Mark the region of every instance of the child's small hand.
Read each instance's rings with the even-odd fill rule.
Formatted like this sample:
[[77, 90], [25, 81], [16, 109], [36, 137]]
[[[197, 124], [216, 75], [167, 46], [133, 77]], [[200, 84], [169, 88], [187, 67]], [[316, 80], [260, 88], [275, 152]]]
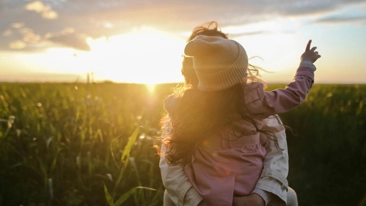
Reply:
[[309, 42], [307, 44], [305, 52], [301, 55], [301, 61], [309, 61], [313, 63], [319, 58], [321, 57], [318, 52], [319, 51], [314, 51], [318, 48], [317, 47], [313, 47], [310, 49], [311, 44], [312, 40], [309, 40]]

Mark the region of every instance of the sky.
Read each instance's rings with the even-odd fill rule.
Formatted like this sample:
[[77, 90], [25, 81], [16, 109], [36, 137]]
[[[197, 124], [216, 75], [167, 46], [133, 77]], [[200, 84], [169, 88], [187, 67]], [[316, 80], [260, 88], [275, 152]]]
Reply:
[[242, 0], [197, 0], [193, 1], [171, 0], [50, 0], [0, 0], [0, 81], [20, 82], [24, 81], [69, 82], [84, 81], [89, 74], [96, 81], [108, 81], [151, 84], [183, 81], [180, 71], [182, 57], [186, 40], [193, 28], [209, 21], [216, 21], [220, 24], [222, 31], [244, 46], [249, 57], [260, 57], [251, 59], [250, 63], [260, 66], [268, 72], [261, 72], [263, 80], [269, 83], [285, 83], [291, 81], [299, 64], [301, 54], [304, 52], [307, 41], [311, 39], [322, 57], [315, 62], [317, 69], [315, 76], [315, 83], [366, 83], [366, 1], [362, 0]]

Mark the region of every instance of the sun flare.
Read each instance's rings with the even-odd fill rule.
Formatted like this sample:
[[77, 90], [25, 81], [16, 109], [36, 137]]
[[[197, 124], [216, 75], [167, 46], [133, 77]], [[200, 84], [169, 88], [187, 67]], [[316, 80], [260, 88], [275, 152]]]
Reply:
[[113, 36], [109, 38], [104, 37], [97, 39], [87, 39], [87, 43], [90, 45], [91, 51], [88, 55], [89, 67], [93, 69], [96, 79], [106, 79], [118, 82], [128, 82], [150, 84], [181, 81], [180, 73], [181, 57], [184, 46], [184, 41], [173, 36], [150, 28], [142, 28], [123, 35]]
[[145, 84], [149, 92], [152, 93], [155, 91], [156, 84]]

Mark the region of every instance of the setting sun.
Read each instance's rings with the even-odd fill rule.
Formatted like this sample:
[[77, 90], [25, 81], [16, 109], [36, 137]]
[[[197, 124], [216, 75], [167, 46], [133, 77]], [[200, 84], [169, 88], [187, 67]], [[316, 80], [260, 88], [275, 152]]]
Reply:
[[88, 67], [92, 69], [97, 79], [107, 79], [118, 82], [130, 82], [152, 84], [167, 82], [170, 77], [172, 82], [180, 81], [179, 73], [182, 51], [184, 47], [184, 41], [165, 33], [149, 28], [142, 28], [123, 35], [112, 36], [108, 39], [104, 37], [97, 39], [87, 39], [87, 43], [90, 45], [91, 51], [77, 57], [88, 63]]

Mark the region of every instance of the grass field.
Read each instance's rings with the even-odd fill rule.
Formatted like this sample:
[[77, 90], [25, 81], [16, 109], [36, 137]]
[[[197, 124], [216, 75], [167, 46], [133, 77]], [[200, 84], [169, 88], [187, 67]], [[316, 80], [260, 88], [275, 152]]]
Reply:
[[[145, 85], [102, 83], [95, 84], [49, 83], [0, 83], [0, 206], [25, 205], [81, 205], [85, 206], [104, 205], [162, 205], [163, 187], [161, 183], [157, 152], [152, 148], [154, 138], [159, 135], [159, 120], [164, 114], [161, 101], [172, 91], [174, 85], [157, 85], [152, 93]], [[290, 157], [290, 173], [288, 178], [290, 186], [297, 191], [300, 205], [364, 205], [366, 196], [366, 85], [314, 85], [305, 103], [292, 111], [281, 115], [284, 123], [293, 129], [293, 133], [288, 130], [288, 142]], [[269, 85], [271, 89], [285, 85]]]

